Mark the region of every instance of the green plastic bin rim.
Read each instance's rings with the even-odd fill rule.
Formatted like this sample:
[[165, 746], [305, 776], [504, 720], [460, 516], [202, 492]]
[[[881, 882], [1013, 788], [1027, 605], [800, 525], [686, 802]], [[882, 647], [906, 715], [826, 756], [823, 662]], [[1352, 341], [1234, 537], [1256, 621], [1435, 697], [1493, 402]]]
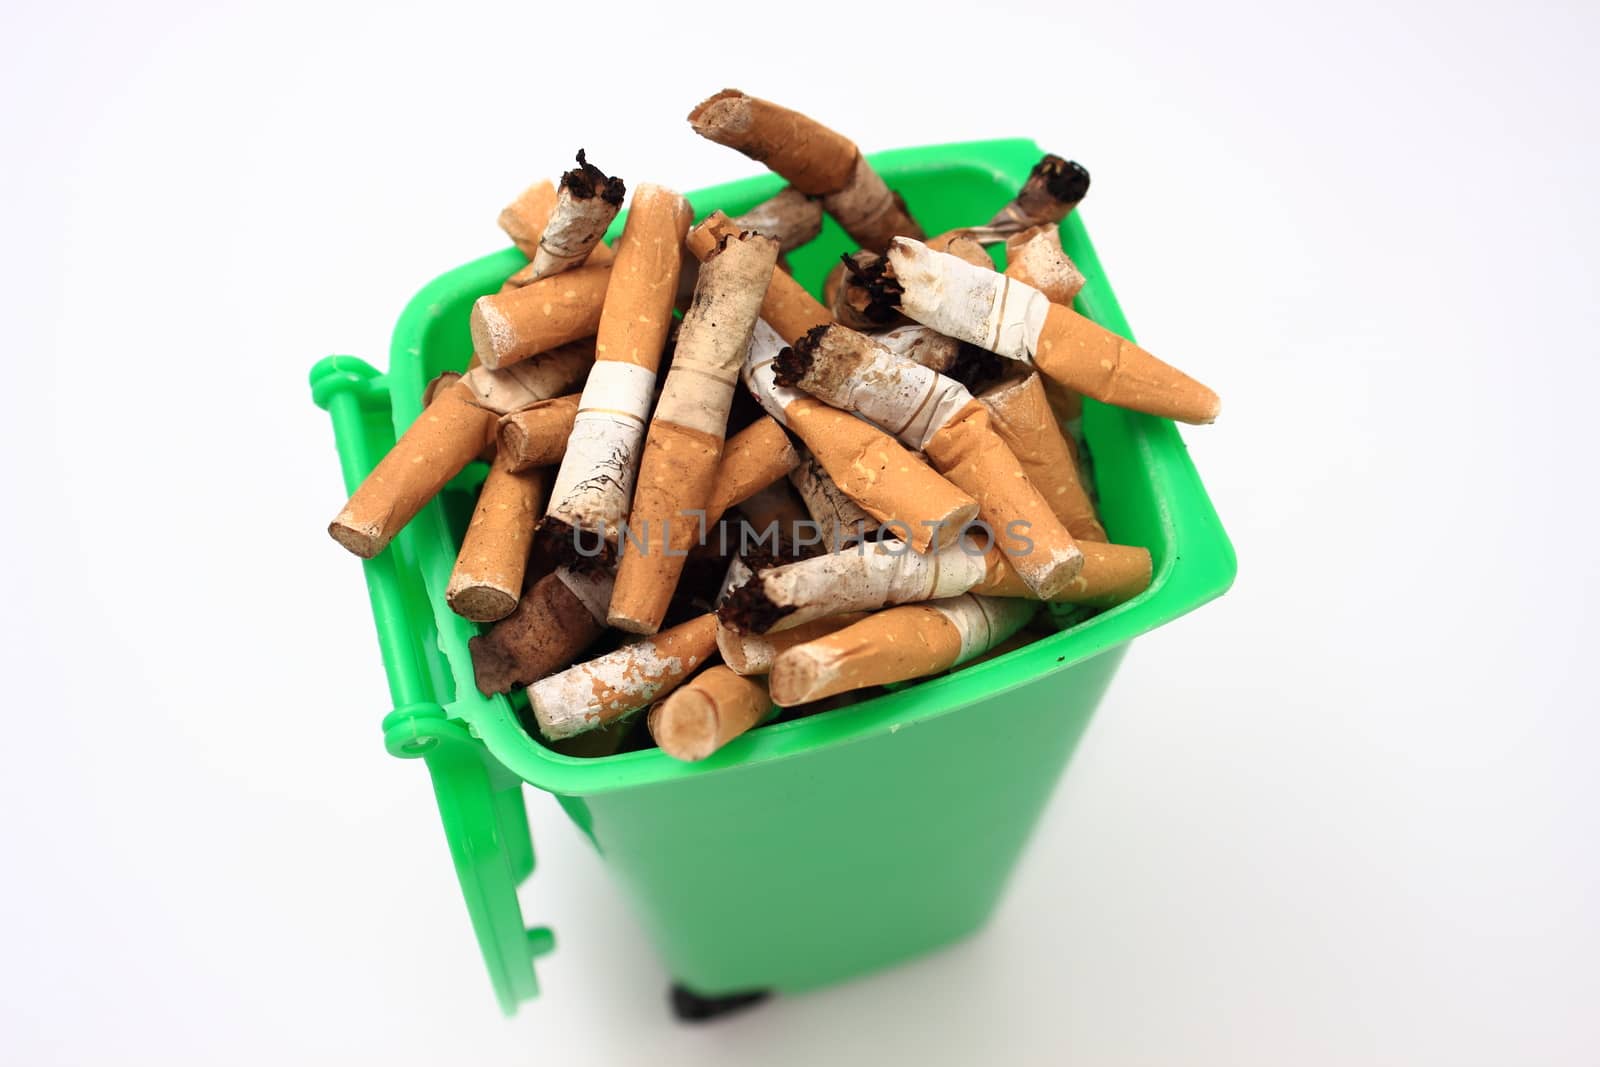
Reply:
[[[439, 594], [430, 597], [444, 657], [454, 685], [454, 699], [443, 704], [447, 715], [464, 723], [506, 768], [529, 783], [556, 794], [582, 796], [712, 774], [746, 773], [769, 761], [797, 757], [830, 746], [847, 744], [958, 711], [973, 701], [1030, 685], [1159, 627], [1227, 591], [1236, 573], [1236, 558], [1175, 425], [1167, 420], [1107, 407], [1099, 417], [1122, 418], [1160, 501], [1163, 545], [1148, 545], [1160, 561], [1149, 589], [1128, 602], [1014, 651], [896, 691], [795, 721], [765, 726], [737, 739], [705, 761], [684, 764], [655, 748], [601, 758], [570, 757], [547, 748], [527, 733], [506, 696], [484, 697], [475, 687], [465, 641], [477, 631], [473, 624], [451, 613]], [[1043, 152], [1031, 139], [1004, 139], [888, 150], [868, 157], [892, 184], [908, 175], [977, 168], [1012, 188], [1020, 186]], [[436, 278], [416, 294], [398, 319], [391, 348], [391, 368], [421, 360], [425, 338], [441, 307], [459, 300], [464, 288], [489, 292], [521, 259], [510, 248], [473, 261]], [[1132, 340], [1132, 335], [1091, 245], [1077, 210], [1062, 225], [1064, 241], [1087, 280], [1080, 302], [1095, 321]], [[336, 357], [320, 363], [311, 376], [314, 392], [325, 407], [332, 389], [360, 390], [370, 404], [390, 383], [357, 361]], [[783, 181], [769, 174], [721, 184], [689, 194], [698, 218], [726, 204], [752, 204], [779, 191]], [[426, 573], [428, 554], [456, 555], [436, 500], [400, 536], [422, 535], [416, 553]], [[397, 434], [421, 412], [420, 396], [389, 396]], [[620, 232], [621, 214], [608, 237]]]

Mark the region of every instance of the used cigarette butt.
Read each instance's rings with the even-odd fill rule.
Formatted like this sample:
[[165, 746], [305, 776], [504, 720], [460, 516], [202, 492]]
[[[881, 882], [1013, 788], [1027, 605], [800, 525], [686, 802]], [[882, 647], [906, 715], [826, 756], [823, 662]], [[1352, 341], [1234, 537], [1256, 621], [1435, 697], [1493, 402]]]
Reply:
[[821, 231], [823, 211], [820, 202], [792, 187], [786, 187], [777, 194], [731, 220], [740, 230], [759, 233], [777, 240], [780, 254], [785, 254], [815, 239]]
[[[440, 391], [460, 381], [465, 376], [459, 372], [447, 371], [431, 379], [424, 387], [421, 400], [424, 408], [430, 406]], [[492, 422], [482, 448], [476, 458], [484, 463], [492, 463], [496, 453], [497, 444], [495, 427]]]
[[[790, 276], [775, 268], [761, 306], [761, 318], [789, 344], [813, 327], [833, 321], [830, 312]], [[736, 224], [721, 211], [715, 211], [687, 234], [686, 246], [693, 255], [703, 262], [715, 247], [720, 238], [737, 235], [741, 232]]]
[[1054, 415], [1040, 375], [1032, 372], [1019, 379], [1005, 382], [981, 394], [979, 399], [988, 408], [992, 427], [1017, 458], [1026, 476], [1077, 541], [1107, 542], [1108, 537], [1080, 480], [1075, 455]]
[[474, 304], [469, 320], [475, 355], [484, 366], [498, 370], [558, 347], [596, 334], [611, 275], [610, 265], [588, 265], [530, 283], [522, 287], [480, 297]]
[[1040, 291], [1054, 304], [1070, 307], [1086, 281], [1062, 248], [1058, 226], [1051, 224], [1029, 229], [1006, 239], [1007, 259], [1006, 275]]
[[529, 187], [501, 212], [498, 221], [499, 226], [511, 239], [518, 249], [531, 259], [536, 255], [538, 244], [557, 202], [557, 190], [550, 180], [542, 180]]
[[737, 737], [772, 717], [776, 712], [763, 682], [742, 676], [718, 663], [688, 681], [651, 709], [647, 721], [649, 732], [660, 748], [675, 759], [692, 762], [705, 759]]
[[852, 141], [805, 115], [729, 88], [700, 103], [688, 116], [691, 126], [700, 136], [732, 148], [764, 164], [804, 194], [821, 197], [825, 208], [861, 247], [881, 251], [891, 237], [901, 234], [920, 237], [923, 231], [909, 215], [901, 198], [890, 190]]
[[1033, 168], [1016, 197], [991, 219], [989, 227], [997, 229], [1012, 229], [1016, 232], [1040, 225], [1056, 225], [1070, 213], [1086, 195], [1090, 185], [1090, 173], [1080, 164], [1052, 154], [1046, 154]]
[[562, 568], [542, 577], [523, 593], [514, 611], [485, 633], [468, 641], [478, 689], [486, 695], [508, 692], [568, 666], [604, 632], [605, 603], [610, 595], [610, 578], [602, 573], [580, 574]]
[[564, 455], [581, 396], [575, 393], [542, 401], [503, 416], [498, 424], [499, 452], [505, 457], [510, 470], [519, 471], [558, 463]]
[[771, 416], [763, 416], [726, 441], [706, 510], [708, 528], [718, 522], [728, 509], [740, 504], [755, 492], [772, 484], [792, 471], [800, 463], [800, 455], [781, 426]]
[[668, 693], [715, 652], [716, 617], [709, 613], [540, 680], [528, 686], [529, 699], [542, 734], [552, 740], [581, 733], [620, 719]]
[[891, 605], [945, 598], [963, 594], [984, 580], [988, 570], [984, 552], [961, 542], [936, 552], [916, 553], [903, 541], [890, 540], [858, 545], [850, 550], [757, 570], [744, 584], [732, 591], [718, 610], [718, 619], [726, 626], [742, 632], [765, 633], [785, 630], [820, 618], [847, 612], [873, 611]]
[[701, 269], [692, 304], [684, 318], [673, 360], [645, 440], [629, 521], [629, 535], [620, 541], [621, 556], [609, 616], [611, 625], [632, 633], [653, 633], [659, 628], [679, 579], [689, 548], [703, 538], [708, 524], [706, 511], [717, 476], [729, 414], [741, 364], [777, 257], [777, 241], [754, 233], [724, 239]]
[[955, 364], [961, 348], [961, 343], [921, 324], [912, 323], [892, 329], [869, 334], [875, 341], [896, 354], [937, 372], [948, 373]]
[[367, 476], [328, 528], [331, 537], [350, 551], [366, 560], [375, 557], [437, 492], [479, 454], [496, 416], [473, 402], [472, 394], [462, 380], [442, 389]]
[[812, 520], [819, 543], [825, 552], [833, 553], [862, 540], [880, 527], [874, 518], [839, 488], [813, 456], [806, 454], [789, 474], [789, 480], [800, 496]]
[[562, 175], [554, 206], [531, 258], [528, 281], [535, 281], [582, 264], [591, 254], [623, 203], [626, 187], [621, 179], [608, 176], [586, 160], [584, 151], [579, 149], [576, 159], [578, 166]]
[[1220, 410], [1220, 399], [1208, 388], [1125, 339], [1065, 307], [1051, 303], [1041, 292], [1012, 278], [979, 268], [951, 255], [934, 252], [918, 241], [895, 237], [887, 254], [902, 292], [901, 309], [912, 318], [939, 331], [1014, 360], [1035, 366], [1043, 375], [1105, 403], [1200, 425], [1214, 421]]
[[473, 621], [490, 622], [506, 617], [517, 607], [547, 475], [542, 469], [514, 473], [503, 458], [497, 457], [483, 485], [447, 587], [446, 599], [453, 611]]
[[[1081, 540], [1079, 545], [1084, 557], [1083, 566], [1072, 581], [1050, 598], [1050, 602], [1104, 608], [1114, 606], [1132, 598], [1147, 589], [1152, 579], [1152, 558], [1147, 548]], [[1033, 595], [997, 547], [984, 558], [988, 568], [984, 579], [972, 587], [973, 592], [997, 597], [1026, 598]]]
[[787, 649], [844, 628], [866, 617], [864, 613], [844, 613], [820, 618], [783, 630], [764, 634], [746, 633], [718, 621], [717, 647], [727, 666], [740, 675], [763, 675], [768, 673], [777, 656]]
[[946, 600], [896, 607], [876, 614], [832, 634], [790, 648], [777, 657], [768, 679], [773, 702], [786, 707], [865, 687], [909, 680], [938, 672], [971, 659], [1009, 637], [1027, 623], [1036, 606], [1030, 602], [966, 595]]
[[593, 363], [593, 343], [587, 339], [560, 346], [535, 358], [496, 371], [481, 365], [469, 370], [462, 379], [478, 405], [501, 416], [519, 411], [557, 396], [582, 381]]
[[881, 330], [907, 321], [898, 309], [899, 291], [883, 257], [877, 253], [864, 250], [842, 256], [840, 264], [829, 275], [825, 283], [824, 292], [828, 307], [836, 322], [856, 330]]
[[972, 235], [974, 231], [963, 229], [957, 229], [930, 239], [926, 243], [929, 248], [952, 255], [982, 269], [994, 269], [994, 261], [979, 240]]
[[766, 323], [757, 323], [743, 370], [746, 385], [767, 411], [797, 435], [837, 485], [877, 521], [910, 542], [919, 552], [952, 544], [966, 525], [977, 515], [977, 501], [933, 471], [888, 434], [869, 423], [794, 390], [776, 385], [774, 363], [784, 343]]
[[899, 437], [905, 444], [925, 452], [936, 470], [976, 500], [982, 522], [1039, 599], [1049, 599], [1073, 577], [1083, 560], [1072, 536], [1027, 477], [1021, 463], [991, 426], [987, 410], [958, 382], [894, 354], [862, 334], [834, 324], [813, 331], [776, 360], [777, 381], [801, 387], [826, 402], [856, 412]]
[[[669, 331], [680, 266], [680, 250], [692, 214], [687, 200], [667, 188], [646, 183], [636, 190], [624, 231], [619, 239], [596, 338], [596, 363], [585, 385], [572, 432], [551, 495], [548, 518], [575, 529], [598, 530], [608, 544], [614, 544], [620, 519], [627, 513], [656, 379], [656, 373]], [[581, 268], [545, 281], [557, 281], [590, 268]]]

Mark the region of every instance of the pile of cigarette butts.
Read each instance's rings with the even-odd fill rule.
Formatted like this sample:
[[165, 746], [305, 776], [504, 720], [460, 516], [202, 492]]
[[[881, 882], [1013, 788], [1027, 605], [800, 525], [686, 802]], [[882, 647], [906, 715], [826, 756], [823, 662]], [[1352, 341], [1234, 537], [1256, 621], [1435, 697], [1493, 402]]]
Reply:
[[[1152, 580], [1148, 550], [1110, 542], [1097, 515], [1089, 456], [1081, 435], [1081, 397], [1186, 422], [1213, 422], [1220, 402], [1210, 389], [1072, 310], [1084, 279], [1063, 251], [1057, 226], [1086, 194], [1090, 176], [1078, 164], [1047, 154], [994, 217], [930, 238], [853, 142], [807, 116], [727, 89], [689, 113], [694, 132], [762, 163], [789, 183], [778, 195], [735, 218], [716, 210], [696, 226], [686, 198], [660, 185], [639, 185], [616, 243], [601, 240], [627, 197], [624, 182], [588, 162], [522, 193], [498, 221], [529, 262], [471, 309], [471, 363], [430, 383], [423, 412], [362, 483], [329, 528], [334, 539], [361, 558], [375, 557], [421, 508], [476, 459], [490, 465], [445, 594], [452, 611], [488, 627], [469, 643], [478, 687], [486, 694], [526, 691], [523, 721], [554, 745], [582, 736], [596, 755], [648, 744], [632, 726], [642, 717], [655, 744], [676, 759], [701, 760], [755, 726], [836, 707], [852, 698], [1017, 646], [1042, 603], [1102, 609], [1138, 595]], [[830, 274], [820, 303], [787, 273], [786, 254], [817, 237], [826, 211], [859, 247]], [[999, 273], [988, 249], [1000, 244], [1008, 266]]]

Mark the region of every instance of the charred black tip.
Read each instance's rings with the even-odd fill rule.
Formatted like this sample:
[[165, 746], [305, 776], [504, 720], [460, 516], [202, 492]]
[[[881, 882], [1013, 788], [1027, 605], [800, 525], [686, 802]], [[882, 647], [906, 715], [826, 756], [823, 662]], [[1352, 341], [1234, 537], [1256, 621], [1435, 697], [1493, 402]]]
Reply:
[[971, 392], [976, 393], [986, 386], [1002, 378], [1007, 368], [1007, 361], [995, 354], [965, 341], [959, 345], [955, 360], [944, 373], [962, 384]]
[[1042, 182], [1051, 196], [1062, 203], [1075, 204], [1084, 198], [1090, 186], [1090, 174], [1081, 164], [1053, 155], [1045, 155], [1035, 167], [1029, 176]]
[[588, 199], [598, 195], [609, 204], [620, 207], [624, 200], [626, 189], [622, 179], [608, 176], [602, 171], [587, 161], [585, 150], [580, 148], [576, 154], [577, 167], [562, 175], [561, 186], [580, 199]]
[[887, 257], [869, 253], [857, 253], [853, 256], [847, 253], [841, 257], [848, 276], [846, 286], [855, 289], [865, 299], [850, 301], [868, 321], [878, 325], [885, 325], [898, 319], [903, 290], [899, 284]]
[[581, 574], [595, 574], [608, 569], [616, 562], [616, 547], [607, 542], [602, 532], [575, 526], [552, 516], [546, 516], [540, 524], [535, 535], [535, 552], [546, 554], [560, 566]]
[[781, 619], [793, 611], [793, 607], [782, 607], [772, 602], [766, 593], [758, 572], [730, 592], [717, 612], [719, 620], [735, 630], [745, 633], [765, 633]]
[[[809, 333], [798, 340], [796, 346], [782, 348], [774, 361], [774, 371], [777, 385], [790, 388], [798, 387], [810, 371], [816, 346], [815, 343], [808, 344], [813, 334]], [[816, 327], [813, 332], [824, 327]]]

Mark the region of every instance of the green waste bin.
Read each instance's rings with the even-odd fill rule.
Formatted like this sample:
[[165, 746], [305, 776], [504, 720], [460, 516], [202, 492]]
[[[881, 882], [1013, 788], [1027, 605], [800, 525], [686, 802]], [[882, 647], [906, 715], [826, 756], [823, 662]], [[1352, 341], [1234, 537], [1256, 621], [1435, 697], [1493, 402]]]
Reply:
[[[443, 595], [482, 466], [474, 464], [364, 568], [394, 708], [382, 722], [388, 752], [426, 763], [471, 921], [503, 1010], [538, 995], [533, 960], [554, 946], [549, 930], [526, 925], [515, 889], [533, 870], [534, 858], [521, 790], [526, 783], [554, 794], [618, 879], [674, 979], [691, 995], [709, 998], [814, 988], [894, 963], [962, 938], [983, 924], [1130, 640], [1222, 594], [1236, 574], [1234, 553], [1172, 422], [1087, 402], [1083, 418], [1111, 539], [1148, 548], [1155, 560], [1154, 582], [1142, 596], [1016, 651], [858, 704], [755, 730], [702, 763], [685, 765], [653, 749], [591, 760], [561, 755], [528, 734], [506, 697], [485, 697], [475, 689], [467, 643], [478, 627], [450, 612]], [[525, 261], [509, 248], [444, 274], [415, 296], [398, 321], [386, 376], [350, 356], [325, 358], [310, 373], [314, 399], [332, 418], [345, 486], [352, 490], [420, 411], [426, 381], [469, 360], [469, 307]], [[1015, 193], [1042, 151], [1025, 139], [890, 150], [871, 159], [930, 233], [985, 221]], [[1076, 304], [1085, 315], [1126, 336], [1129, 330], [1077, 213], [1062, 225], [1063, 246], [1088, 280]], [[766, 175], [691, 193], [696, 212], [742, 212], [778, 190], [781, 181]], [[795, 276], [815, 291], [849, 242], [829, 219], [820, 238], [790, 256]]]

